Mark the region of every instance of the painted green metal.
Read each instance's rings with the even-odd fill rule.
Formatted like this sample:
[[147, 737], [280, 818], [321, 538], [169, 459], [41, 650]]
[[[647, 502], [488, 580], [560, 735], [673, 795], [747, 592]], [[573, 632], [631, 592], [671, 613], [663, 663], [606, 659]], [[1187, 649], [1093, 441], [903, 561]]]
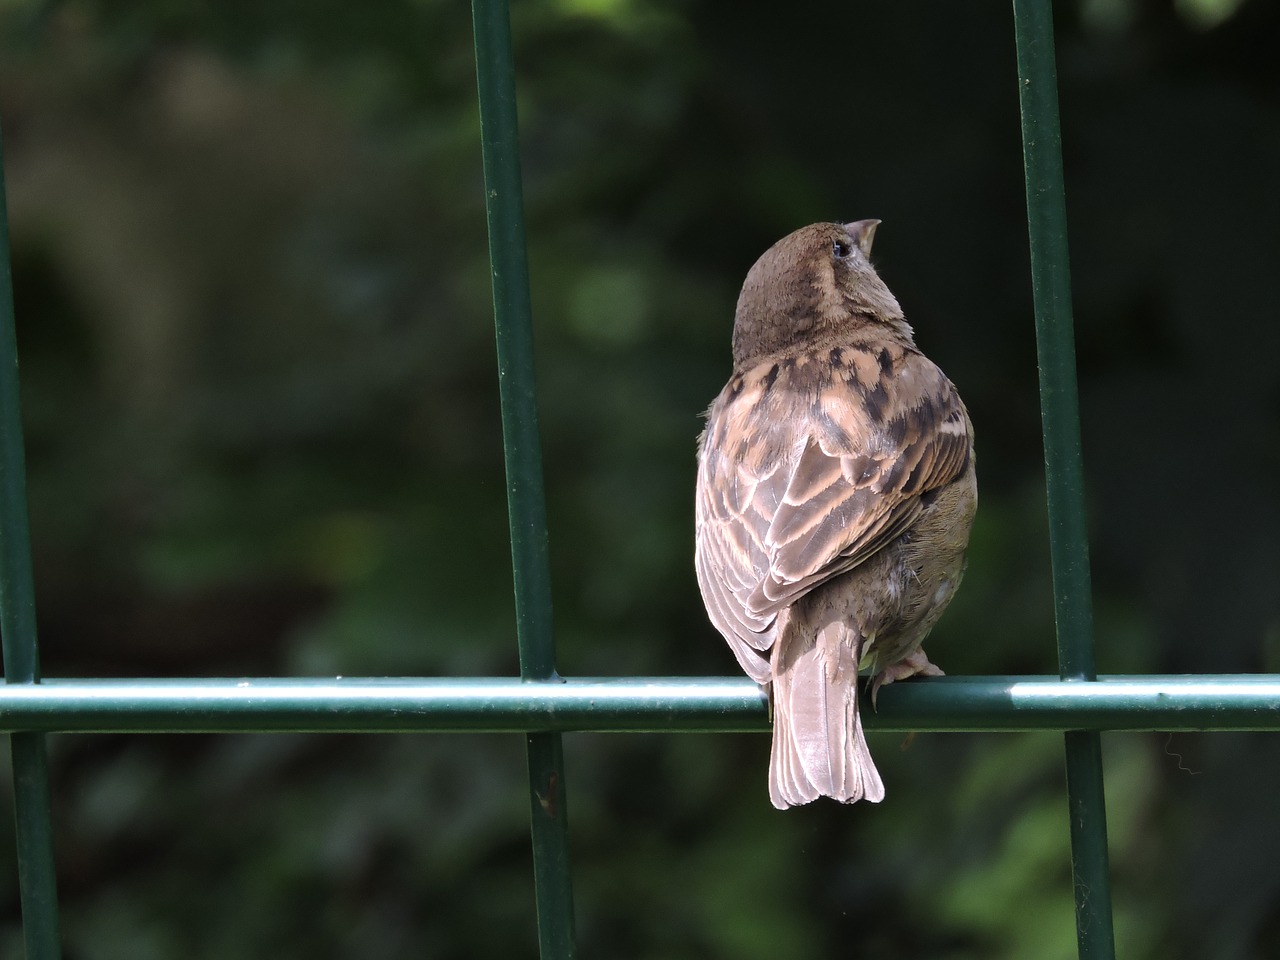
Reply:
[[[39, 680], [39, 669], [26, 488], [25, 461], [20, 398], [7, 210], [2, 162], [0, 162], [0, 627], [6, 681], [10, 683], [33, 683]], [[3, 155], [3, 139], [0, 135], [0, 161]]]
[[[485, 190], [507, 479], [521, 676], [532, 683], [554, 683], [556, 679], [546, 517], [534, 374], [533, 339], [519, 150], [515, 76], [509, 12], [506, 0], [472, 0]], [[532, 837], [540, 947], [542, 960], [567, 960], [575, 954], [573, 902], [568, 858], [566, 796], [562, 749], [558, 733], [527, 734]]]
[[1067, 793], [1072, 851], [1072, 872], [1076, 911], [1077, 941], [1080, 960], [1112, 960], [1115, 956], [1102, 757], [1100, 736], [1097, 732], [1067, 731], [1065, 737]]
[[[29, 531], [7, 211], [3, 173], [3, 140], [0, 136], [0, 624], [6, 685], [32, 687], [40, 681]], [[58, 910], [46, 751], [42, 734], [25, 732], [10, 737], [14, 784], [17, 854], [25, 949], [28, 960], [55, 960], [60, 956]]]
[[1095, 673], [1090, 572], [1084, 496], [1065, 201], [1050, 0], [1015, 0], [1019, 75], [1033, 291], [1035, 309], [1052, 562], [1060, 665], [1063, 679], [1092, 679]]
[[[1051, 0], [1013, 0], [1034, 300], [1035, 306], [1051, 551], [1060, 672], [1064, 683], [1091, 681], [1096, 672], [1092, 634], [1092, 605], [1077, 392], [1064, 185]], [[1107, 960], [1115, 956], [1106, 831], [1106, 812], [1100, 741], [1096, 733], [1068, 732], [1065, 740], [1078, 946], [1081, 960]]]
[[533, 339], [518, 142], [515, 86], [506, 0], [475, 0], [473, 7], [492, 285], [508, 488], [509, 517], [517, 607], [517, 629], [522, 675], [527, 679], [546, 679], [555, 675], [554, 646], [544, 490], [535, 385]]
[[[516, 678], [170, 679], [48, 679], [39, 684], [0, 686], [0, 731], [81, 732], [85, 733], [350, 732], [491, 733], [569, 731], [614, 732], [767, 732], [767, 700], [760, 688], [746, 678], [571, 678], [557, 683], [529, 683]], [[1183, 731], [1280, 731], [1280, 675], [1107, 676], [1094, 683], [1064, 683], [1052, 677], [954, 677], [919, 679], [883, 688], [877, 709], [864, 712], [869, 730], [953, 732], [1052, 730]]]
[[[3, 639], [6, 684], [34, 687], [39, 678], [25, 492], [20, 410], [17, 403], [16, 351], [13, 346], [13, 313], [6, 218], [0, 198], [0, 258], [3, 262], [3, 299], [0, 310], [4, 317], [0, 357], [14, 357], [13, 364], [0, 359], [0, 633]], [[11, 735], [11, 753], [15, 799], [16, 843], [25, 949], [29, 960], [55, 960], [60, 956], [58, 910], [46, 749], [42, 734], [25, 732]]]
[[42, 733], [20, 733], [11, 735], [11, 747], [15, 805], [17, 860], [25, 953], [27, 960], [58, 960], [61, 955], [59, 928], [59, 912], [52, 826], [50, 812], [51, 802], [45, 741]]

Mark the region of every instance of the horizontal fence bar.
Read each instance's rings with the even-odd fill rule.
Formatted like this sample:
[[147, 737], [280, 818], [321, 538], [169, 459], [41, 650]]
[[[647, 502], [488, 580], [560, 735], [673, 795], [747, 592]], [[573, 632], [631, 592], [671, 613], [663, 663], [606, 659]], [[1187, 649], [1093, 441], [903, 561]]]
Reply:
[[[530, 682], [512, 678], [340, 679], [295, 679], [97, 680], [46, 679], [39, 685], [0, 685], [0, 731], [164, 733], [297, 732], [511, 732], [534, 731], [655, 732], [756, 732], [768, 729], [766, 697], [750, 680], [733, 678], [593, 678]], [[957, 732], [1039, 730], [1280, 731], [1280, 675], [1106, 676], [1092, 683], [1044, 677], [954, 677], [919, 679], [881, 689], [878, 711], [865, 711], [869, 730]]]

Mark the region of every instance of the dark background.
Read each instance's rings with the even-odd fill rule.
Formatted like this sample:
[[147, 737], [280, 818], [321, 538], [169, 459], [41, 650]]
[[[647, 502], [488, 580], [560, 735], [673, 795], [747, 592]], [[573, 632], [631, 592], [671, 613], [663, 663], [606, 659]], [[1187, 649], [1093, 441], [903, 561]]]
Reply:
[[[44, 671], [51, 676], [511, 675], [516, 667], [469, 10], [446, 0], [277, 3], [71, 0], [0, 9], [0, 74]], [[712, 0], [516, 0], [514, 17], [560, 667], [566, 675], [730, 675], [737, 667], [703, 614], [692, 571], [692, 494], [699, 415], [727, 377], [732, 306], [746, 268], [776, 238], [812, 220], [880, 217], [876, 259], [927, 351], [957, 382], [977, 424], [981, 502], [966, 585], [930, 641], [931, 658], [956, 675], [1055, 672], [1011, 9], [1007, 3], [746, 4]], [[1280, 672], [1280, 329], [1275, 290], [1280, 250], [1280, 5], [1259, 0], [1085, 0], [1058, 4], [1059, 64], [1100, 667], [1103, 672]], [[522, 746], [517, 736], [51, 737], [63, 932], [69, 959], [527, 957], [536, 952]], [[1075, 956], [1060, 736], [873, 736], [889, 797], [881, 806], [820, 803], [782, 815], [767, 804], [765, 736], [567, 736], [567, 770], [581, 955], [594, 958], [1069, 958]], [[1280, 956], [1280, 743], [1274, 735], [1109, 735], [1104, 738], [1120, 955], [1239, 960]], [[0, 956], [20, 955], [15, 870], [0, 870]]]

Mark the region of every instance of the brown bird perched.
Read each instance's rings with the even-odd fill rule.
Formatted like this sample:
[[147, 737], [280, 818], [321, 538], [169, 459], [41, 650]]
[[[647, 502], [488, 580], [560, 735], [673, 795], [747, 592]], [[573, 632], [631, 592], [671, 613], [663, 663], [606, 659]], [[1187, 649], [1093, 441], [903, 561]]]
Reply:
[[818, 223], [796, 231], [767, 250], [749, 271], [738, 300], [733, 333], [733, 376], [709, 409], [700, 443], [696, 511], [696, 569], [707, 612], [747, 674], [770, 691], [774, 722], [770, 772], [770, 799], [779, 810], [827, 795], [843, 802], [882, 800], [885, 788], [867, 748], [858, 710], [858, 670], [869, 668], [873, 702], [880, 685], [920, 674], [941, 675], [920, 646], [959, 586], [976, 500], [972, 424], [953, 383], [918, 350], [899, 304], [868, 261], [877, 219], [844, 224]]

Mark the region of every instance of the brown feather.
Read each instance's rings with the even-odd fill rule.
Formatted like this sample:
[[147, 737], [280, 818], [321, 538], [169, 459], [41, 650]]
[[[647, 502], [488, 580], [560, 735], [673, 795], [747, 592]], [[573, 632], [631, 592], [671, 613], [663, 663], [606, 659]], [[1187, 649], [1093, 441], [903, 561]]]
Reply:
[[858, 713], [857, 670], [860, 662], [871, 663], [878, 684], [933, 669], [917, 648], [958, 586], [975, 502], [971, 424], [955, 387], [917, 348], [899, 307], [844, 227], [819, 223], [780, 241], [751, 270], [739, 301], [734, 340], [735, 374], [711, 407], [700, 444], [697, 513], [696, 567], [708, 614], [749, 676], [773, 689], [775, 721], [770, 793], [775, 805], [786, 806], [827, 795], [841, 800], [880, 799], [884, 788], [870, 758]]

